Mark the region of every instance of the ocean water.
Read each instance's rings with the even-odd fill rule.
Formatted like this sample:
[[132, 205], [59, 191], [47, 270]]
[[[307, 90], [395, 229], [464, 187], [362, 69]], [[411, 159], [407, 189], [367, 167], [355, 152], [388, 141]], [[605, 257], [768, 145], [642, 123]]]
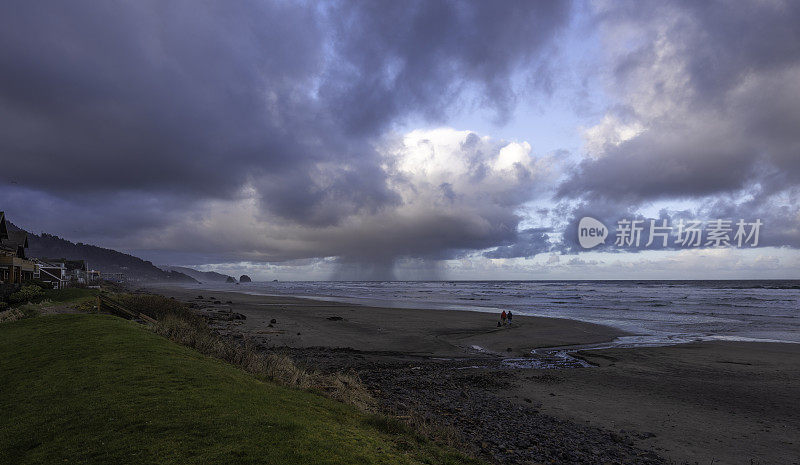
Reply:
[[223, 289], [252, 294], [306, 297], [352, 303], [403, 308], [427, 308], [439, 310], [466, 310], [488, 312], [512, 311], [516, 314], [564, 318], [608, 325], [633, 333], [614, 342], [616, 346], [658, 345], [703, 340], [732, 340], [800, 343], [800, 280], [766, 281], [448, 281], [411, 282], [405, 281], [379, 282], [257, 282], [238, 285], [224, 284], [200, 285], [212, 289]]

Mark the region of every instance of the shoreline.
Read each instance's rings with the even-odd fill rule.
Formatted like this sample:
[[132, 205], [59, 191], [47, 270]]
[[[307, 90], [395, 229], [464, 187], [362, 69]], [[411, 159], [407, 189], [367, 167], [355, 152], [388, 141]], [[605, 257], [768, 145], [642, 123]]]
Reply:
[[[146, 289], [193, 304], [199, 310], [210, 312], [231, 310], [247, 317], [229, 330], [223, 331], [247, 333], [264, 345], [300, 348], [315, 347], [346, 348], [363, 351], [385, 351], [437, 357], [530, 356], [533, 349], [586, 344], [610, 343], [618, 337], [632, 334], [612, 327], [570, 319], [514, 315], [513, 325], [497, 327], [500, 314], [467, 310], [445, 310], [367, 306], [315, 299], [281, 296], [268, 296], [231, 291], [203, 290], [179, 287], [151, 286]], [[221, 304], [208, 303], [211, 296]], [[201, 294], [205, 299], [196, 299]]]
[[[458, 432], [464, 444], [479, 456], [502, 464], [545, 463], [796, 463], [800, 453], [800, 414], [800, 344], [723, 341], [698, 342], [652, 347], [585, 349], [574, 355], [592, 367], [570, 364], [515, 365], [503, 363], [505, 359], [548, 360], [530, 352], [532, 348], [606, 343], [626, 334], [610, 327], [564, 319], [514, 316], [515, 327], [496, 329], [497, 315], [483, 312], [448, 310], [444, 311], [369, 307], [327, 301], [170, 287], [152, 287], [148, 289], [190, 303], [198, 313], [212, 317], [212, 326], [220, 335], [250, 342], [265, 351], [285, 353], [301, 365], [320, 372], [357, 373], [385, 411], [396, 415], [418, 417]], [[472, 349], [472, 345], [489, 348], [486, 352]]]
[[[362, 307], [446, 311], [458, 311], [493, 314], [512, 309], [516, 317], [526, 316], [554, 319], [563, 319], [613, 328], [626, 334], [620, 341], [614, 341], [613, 346], [651, 346], [721, 340], [751, 342], [800, 343], [799, 327], [777, 310], [773, 311], [759, 310], [758, 304], [740, 313], [729, 313], [729, 308], [738, 306], [726, 303], [734, 294], [722, 296], [712, 301], [712, 294], [690, 302], [688, 309], [675, 307], [688, 297], [685, 290], [668, 290], [668, 296], [647, 297], [637, 290], [616, 303], [607, 300], [617, 298], [603, 289], [590, 289], [588, 296], [594, 296], [585, 302], [575, 295], [583, 291], [579, 288], [569, 288], [556, 291], [550, 289], [527, 289], [520, 292], [543, 292], [544, 297], [519, 299], [519, 295], [512, 293], [500, 299], [486, 298], [481, 293], [469, 288], [453, 293], [447, 283], [437, 282], [440, 286], [411, 288], [401, 286], [397, 289], [380, 285], [350, 288], [345, 282], [345, 291], [337, 291], [338, 287], [279, 287], [266, 282], [236, 286], [219, 283], [194, 284], [190, 285], [170, 284], [165, 287], [199, 291], [233, 293], [270, 298], [294, 298]], [[641, 299], [651, 299], [654, 307], [664, 307], [651, 312]], [[600, 313], [597, 308], [613, 310], [608, 313]], [[607, 305], [620, 305], [616, 311]], [[709, 307], [699, 307], [705, 300]], [[790, 314], [794, 309], [783, 309]], [[745, 300], [754, 299], [744, 295]], [[673, 305], [664, 304], [662, 300]]]

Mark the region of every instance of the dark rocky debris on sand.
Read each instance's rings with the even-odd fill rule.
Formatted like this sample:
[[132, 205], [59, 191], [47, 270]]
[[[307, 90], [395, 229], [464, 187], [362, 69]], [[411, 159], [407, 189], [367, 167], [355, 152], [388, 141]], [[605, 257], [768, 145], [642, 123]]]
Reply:
[[[361, 352], [348, 349], [313, 348], [301, 349], [281, 348], [300, 363], [312, 369], [324, 372], [340, 371], [357, 373], [386, 411], [401, 416], [415, 415], [440, 426], [455, 429], [465, 444], [478, 456], [503, 464], [556, 463], [583, 464], [662, 464], [667, 462], [652, 452], [633, 446], [633, 437], [641, 438], [648, 433], [603, 430], [552, 417], [539, 411], [538, 406], [530, 400], [517, 402], [495, 393], [515, 382], [515, 376], [496, 359], [466, 359], [440, 360], [423, 357], [410, 357], [404, 354]], [[539, 382], [548, 383], [553, 381], [546, 372], [539, 377]]]
[[200, 309], [194, 309], [195, 313], [204, 318], [211, 324], [217, 321], [222, 321], [245, 320], [246, 316], [240, 313], [232, 312], [230, 308], [223, 308], [207, 307]]

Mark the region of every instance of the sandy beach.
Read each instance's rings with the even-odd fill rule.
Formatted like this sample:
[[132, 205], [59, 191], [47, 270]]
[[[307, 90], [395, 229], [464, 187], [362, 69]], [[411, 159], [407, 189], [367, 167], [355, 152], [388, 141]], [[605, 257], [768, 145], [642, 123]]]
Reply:
[[[604, 326], [563, 319], [542, 318], [515, 316], [511, 327], [496, 327], [500, 315], [487, 313], [467, 311], [381, 308], [286, 297], [269, 297], [227, 292], [200, 291], [191, 289], [163, 288], [159, 292], [213, 311], [229, 309], [248, 317], [231, 330], [244, 332], [268, 346], [348, 348], [363, 351], [403, 352], [408, 354], [441, 357], [471, 356], [490, 353], [525, 356], [534, 348], [610, 341], [625, 332]], [[211, 298], [220, 301], [220, 305], [213, 305]], [[268, 326], [273, 318], [277, 321], [272, 328]], [[197, 299], [197, 295], [203, 295], [205, 299]]]
[[[320, 371], [356, 371], [387, 410], [399, 415], [419, 415], [458, 430], [464, 442], [478, 455], [500, 463], [600, 463], [797, 464], [800, 458], [800, 344], [713, 342], [646, 348], [581, 351], [577, 356], [593, 366], [588, 368], [529, 369], [509, 367], [503, 360], [512, 357], [528, 357], [532, 348], [607, 342], [625, 333], [613, 328], [563, 319], [514, 317], [514, 326], [498, 328], [496, 314], [463, 311], [380, 308], [285, 297], [271, 297], [172, 287], [151, 290], [190, 303], [199, 313], [214, 316], [220, 334], [250, 342], [266, 349], [289, 352], [298, 362]], [[242, 314], [243, 320], [224, 316]]]
[[581, 356], [598, 367], [587, 369], [561, 370], [545, 383], [533, 378], [506, 391], [515, 397], [536, 399], [545, 413], [614, 431], [628, 431], [637, 446], [652, 450], [679, 463], [721, 464], [794, 464], [800, 461], [800, 344], [725, 342], [708, 342], [662, 347], [592, 351], [581, 352]]

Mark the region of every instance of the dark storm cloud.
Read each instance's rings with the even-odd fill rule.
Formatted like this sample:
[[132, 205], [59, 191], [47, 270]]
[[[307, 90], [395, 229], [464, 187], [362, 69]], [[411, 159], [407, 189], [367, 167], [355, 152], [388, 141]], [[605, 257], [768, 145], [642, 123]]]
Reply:
[[610, 149], [604, 157], [597, 159], [586, 159], [581, 162], [573, 175], [559, 186], [559, 196], [591, 196], [636, 202], [649, 199], [668, 198], [689, 198], [708, 195], [742, 188], [756, 175], [761, 156], [743, 140], [730, 140], [726, 134], [710, 134], [706, 128], [673, 128], [661, 126]]
[[[597, 157], [584, 160], [558, 190], [559, 197], [603, 197], [613, 200], [639, 201], [669, 198], [690, 198], [734, 192], [755, 186], [770, 192], [777, 192], [800, 184], [800, 94], [798, 86], [800, 73], [800, 3], [779, 2], [687, 2], [615, 3], [600, 13], [599, 24], [620, 42], [635, 45], [618, 51], [612, 64], [613, 92], [619, 95], [621, 103], [611, 111], [623, 123], [638, 123], [642, 129], [639, 134], [620, 143], [607, 143]], [[627, 29], [639, 31], [635, 40], [620, 39]]]
[[[331, 70], [320, 92], [333, 112], [343, 115], [341, 123], [350, 133], [372, 132], [395, 120], [399, 114], [415, 113], [439, 118], [457, 100], [465, 85], [476, 85], [482, 97], [481, 104], [495, 109], [500, 118], [505, 118], [516, 102], [511, 80], [514, 71], [523, 66], [530, 68], [547, 64], [540, 58], [544, 47], [566, 22], [570, 7], [569, 2], [546, 1], [533, 3], [521, 0], [500, 3], [416, 0], [403, 2], [389, 1], [345, 1], [334, 5], [328, 12], [335, 38], [334, 58], [348, 64]], [[533, 68], [527, 77], [547, 81], [546, 70]]]
[[[29, 231], [37, 234], [42, 232], [76, 238], [88, 243], [103, 242], [120, 246], [129, 241], [142, 231], [164, 228], [170, 223], [172, 213], [190, 207], [193, 202], [189, 199], [183, 199], [172, 196], [161, 198], [132, 195], [125, 192], [102, 195], [70, 194], [57, 196], [46, 194], [29, 189], [0, 185], [0, 204], [13, 211], [12, 221], [17, 225], [26, 227]], [[132, 210], [131, 205], [137, 205]]]
[[303, 130], [317, 127], [307, 115], [310, 109], [299, 95], [311, 72], [321, 65], [319, 33], [313, 16], [296, 8], [268, 4], [171, 2], [52, 2], [48, 3], [14, 2], [4, 4], [0, 34], [0, 108], [3, 154], [14, 161], [14, 169], [3, 173], [4, 180], [12, 179], [27, 186], [60, 192], [136, 189], [188, 192], [200, 195], [225, 196], [240, 186], [246, 169], [259, 163], [278, 171], [293, 163], [294, 158], [312, 158], [317, 152], [299, 140]]
[[519, 257], [526, 258], [532, 258], [538, 254], [550, 251], [553, 247], [548, 234], [553, 232], [551, 228], [530, 228], [519, 231], [519, 232], [514, 242], [507, 245], [500, 246], [492, 250], [483, 253], [483, 256], [494, 259], [503, 258], [515, 258]]
[[[441, 257], [461, 248], [488, 247], [508, 239], [517, 223], [513, 201], [480, 220], [492, 223], [477, 232], [474, 218], [410, 219], [397, 233], [374, 237], [371, 229], [352, 232], [348, 237], [327, 237], [321, 232], [354, 217], [376, 215], [403, 202], [389, 186], [375, 145], [389, 128], [411, 116], [441, 121], [451, 109], [475, 104], [494, 108], [501, 119], [515, 106], [514, 73], [521, 71], [527, 81], [548, 81], [545, 57], [554, 47], [554, 38], [568, 20], [569, 2], [350, 2], [331, 3], [174, 1], [78, 2], [7, 1], [0, 8], [0, 183], [8, 192], [26, 193], [22, 201], [5, 207], [7, 212], [30, 218], [29, 225], [107, 244], [185, 224], [190, 230], [169, 237], [194, 237], [197, 243], [163, 243], [164, 249], [202, 247], [210, 241], [194, 234], [209, 202], [254, 198], [261, 210], [259, 219], [301, 228], [304, 235], [318, 234], [314, 255], [340, 255], [382, 263], [398, 255]], [[230, 258], [254, 253], [251, 242], [236, 243], [222, 243]], [[310, 256], [309, 248], [301, 252], [268, 253], [286, 259]], [[442, 184], [441, 193], [454, 195], [452, 187]]]
[[787, 246], [800, 249], [800, 187], [794, 187], [774, 196], [768, 193], [756, 190], [747, 198], [739, 201], [724, 198], [715, 198], [702, 203], [697, 210], [697, 216], [709, 218], [743, 218], [751, 220], [760, 219], [764, 224], [759, 241], [759, 246]]

